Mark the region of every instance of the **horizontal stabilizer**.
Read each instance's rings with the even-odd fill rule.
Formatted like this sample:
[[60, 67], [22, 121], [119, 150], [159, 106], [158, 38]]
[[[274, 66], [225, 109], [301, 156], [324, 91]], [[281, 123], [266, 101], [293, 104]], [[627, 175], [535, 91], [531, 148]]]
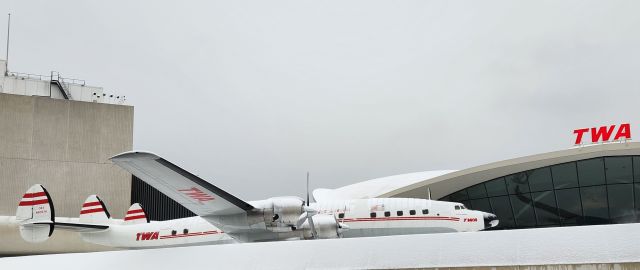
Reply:
[[96, 232], [105, 230], [109, 228], [109, 226], [107, 225], [90, 224], [82, 223], [57, 222], [56, 222], [54, 224], [56, 228], [72, 231], [81, 232]]

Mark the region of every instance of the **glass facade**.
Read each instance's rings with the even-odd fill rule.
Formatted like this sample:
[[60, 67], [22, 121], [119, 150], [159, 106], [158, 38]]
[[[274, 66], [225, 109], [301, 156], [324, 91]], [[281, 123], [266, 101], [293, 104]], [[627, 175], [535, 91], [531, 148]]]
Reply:
[[588, 159], [554, 165], [508, 175], [490, 180], [453, 193], [439, 200], [464, 203], [468, 208], [493, 213], [498, 216], [500, 223], [495, 229], [507, 229], [621, 223], [640, 222], [640, 156], [614, 156]]

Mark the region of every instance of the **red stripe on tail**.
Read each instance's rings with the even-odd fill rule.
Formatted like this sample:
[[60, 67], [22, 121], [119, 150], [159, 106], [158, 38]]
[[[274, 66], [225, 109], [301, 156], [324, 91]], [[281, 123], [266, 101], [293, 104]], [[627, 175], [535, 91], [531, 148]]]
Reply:
[[19, 206], [30, 206], [43, 204], [47, 204], [49, 202], [48, 199], [41, 199], [43, 200], [26, 201], [21, 201], [19, 204]]
[[37, 197], [46, 196], [46, 193], [44, 192], [37, 192], [35, 193], [25, 193], [23, 196], [23, 198], [33, 198]]
[[104, 212], [104, 209], [102, 208], [94, 208], [96, 209], [92, 209], [82, 210], [80, 213], [80, 215], [92, 213], [99, 212]]
[[128, 216], [124, 218], [124, 222], [125, 221], [140, 219], [146, 219], [146, 216], [144, 215], [137, 215], [135, 216]]
[[144, 213], [144, 210], [142, 209], [137, 209], [135, 210], [131, 210], [127, 211], [127, 215], [132, 214], [140, 213]]
[[82, 206], [82, 207], [86, 207], [95, 206], [101, 205], [101, 203], [99, 202], [86, 202], [88, 203], [84, 203]]

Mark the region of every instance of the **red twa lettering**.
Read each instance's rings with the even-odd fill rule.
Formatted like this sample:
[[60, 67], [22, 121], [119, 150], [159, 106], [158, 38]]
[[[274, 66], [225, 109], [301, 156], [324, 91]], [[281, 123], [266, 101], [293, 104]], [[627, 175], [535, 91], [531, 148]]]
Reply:
[[631, 139], [630, 124], [628, 123], [624, 123], [626, 124], [621, 124], [616, 135], [615, 134], [614, 140], [619, 140], [620, 138]]
[[577, 135], [576, 139], [575, 144], [580, 144], [582, 140], [583, 134], [588, 131], [589, 131], [589, 128], [582, 128], [584, 129], [580, 129], [574, 130], [574, 134], [578, 134]]
[[591, 134], [592, 138], [591, 138], [593, 143], [597, 142], [601, 140], [600, 138], [602, 137], [602, 141], [609, 141], [610, 138], [613, 131], [615, 127], [615, 125], [611, 125], [607, 130], [606, 126], [599, 127], [596, 131], [596, 127], [591, 128]]
[[193, 187], [189, 189], [184, 189], [178, 190], [191, 198], [198, 201], [203, 202], [214, 200], [215, 199], [211, 196], [202, 191], [195, 187]]
[[137, 233], [136, 236], [136, 241], [156, 240], [157, 240], [159, 236], [159, 232], [143, 232], [141, 233]]
[[[590, 131], [592, 143], [603, 142], [611, 141], [612, 134], [615, 129], [616, 125], [612, 125], [610, 126], [606, 126], [587, 128], [583, 128], [574, 130], [573, 132], [576, 136], [575, 145], [581, 144], [585, 133]], [[631, 139], [630, 123], [624, 123], [619, 126], [617, 131], [612, 141], [616, 141], [622, 139]]]

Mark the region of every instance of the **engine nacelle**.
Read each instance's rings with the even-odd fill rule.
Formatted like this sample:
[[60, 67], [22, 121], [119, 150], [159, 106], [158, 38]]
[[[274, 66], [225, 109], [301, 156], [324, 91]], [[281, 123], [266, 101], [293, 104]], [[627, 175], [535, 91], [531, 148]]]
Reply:
[[262, 209], [265, 225], [273, 231], [291, 231], [295, 226], [298, 221], [300, 216], [304, 211], [304, 200], [297, 197], [276, 197], [254, 203], [259, 206], [258, 207]]
[[[333, 215], [321, 214], [317, 214], [312, 217], [316, 233], [318, 239], [326, 239], [341, 238], [341, 226]], [[308, 221], [305, 221], [302, 226], [304, 239], [313, 239], [311, 228]]]

